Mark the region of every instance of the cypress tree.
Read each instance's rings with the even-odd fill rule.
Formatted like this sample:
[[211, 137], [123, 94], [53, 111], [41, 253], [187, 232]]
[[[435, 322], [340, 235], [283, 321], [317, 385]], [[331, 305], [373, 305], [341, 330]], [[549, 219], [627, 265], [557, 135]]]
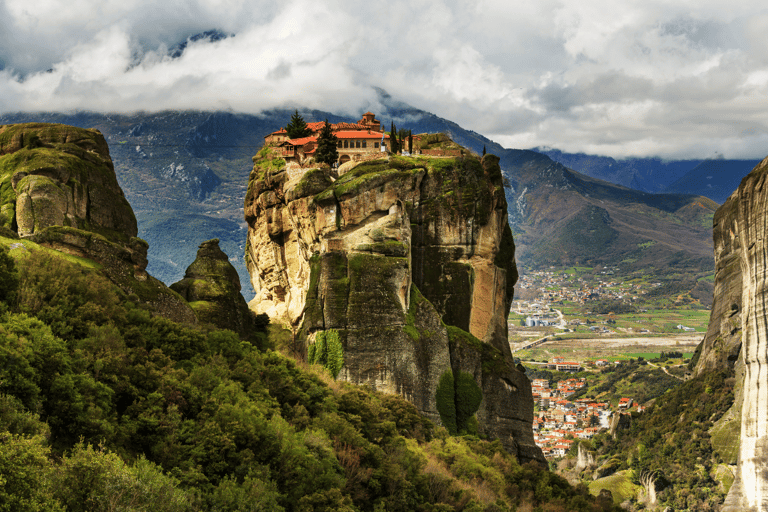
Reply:
[[482, 155], [485, 156], [486, 154], [486, 149], [485, 145], [483, 146]]
[[332, 166], [338, 159], [338, 150], [337, 152], [338, 139], [331, 129], [331, 126], [326, 119], [323, 127], [318, 137], [317, 143], [318, 145], [316, 153], [316, 161], [320, 163], [325, 163]]
[[391, 153], [397, 154], [400, 150], [398, 142], [398, 135], [393, 121], [391, 125], [390, 135]]

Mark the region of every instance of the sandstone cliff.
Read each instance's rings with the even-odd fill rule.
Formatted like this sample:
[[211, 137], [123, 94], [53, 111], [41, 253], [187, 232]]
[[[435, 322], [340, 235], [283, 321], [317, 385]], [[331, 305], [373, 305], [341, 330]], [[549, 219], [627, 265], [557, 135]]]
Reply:
[[181, 295], [190, 305], [197, 315], [199, 321], [211, 324], [224, 329], [229, 329], [239, 333], [243, 339], [252, 339], [256, 330], [256, 317], [250, 310], [240, 292], [241, 288], [239, 276], [226, 254], [219, 248], [219, 239], [213, 239], [200, 244], [196, 259], [187, 269], [183, 280], [170, 285], [170, 288]]
[[715, 297], [708, 332], [699, 350], [696, 373], [719, 368], [730, 368], [737, 377], [736, 396], [732, 413], [726, 417], [740, 432], [739, 458], [735, 481], [730, 491], [723, 510], [768, 510], [768, 338], [766, 301], [768, 297], [768, 232], [768, 183], [768, 159], [761, 162], [741, 183], [739, 187], [719, 209], [714, 217], [714, 233], [716, 268]]
[[517, 275], [511, 231], [506, 220], [506, 206], [498, 157], [414, 158], [395, 157], [341, 166], [337, 180], [328, 168], [303, 169], [289, 166], [263, 149], [255, 158], [245, 202], [245, 216], [249, 226], [246, 257], [256, 295], [250, 307], [297, 329], [301, 338], [311, 345], [319, 331], [337, 330], [343, 346], [344, 365], [339, 378], [407, 397], [428, 417], [455, 432], [475, 430], [499, 439], [522, 460], [544, 460], [531, 435], [532, 399], [529, 380], [513, 366], [508, 343], [506, 320]]
[[134, 214], [117, 181], [107, 144], [100, 132], [63, 125], [40, 123], [0, 125], [0, 226], [4, 233], [29, 239], [43, 246], [97, 261], [107, 276], [128, 294], [133, 294], [161, 314], [176, 321], [195, 323], [195, 315], [181, 298], [146, 273], [148, 243], [136, 237], [137, 225]]

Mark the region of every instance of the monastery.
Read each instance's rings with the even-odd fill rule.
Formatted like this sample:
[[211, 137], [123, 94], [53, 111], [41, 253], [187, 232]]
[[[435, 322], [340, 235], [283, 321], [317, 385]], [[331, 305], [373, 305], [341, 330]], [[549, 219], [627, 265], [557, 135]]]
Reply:
[[[332, 130], [338, 139], [339, 164], [354, 160], [359, 160], [382, 153], [388, 153], [391, 149], [389, 135], [383, 132], [380, 122], [372, 112], [366, 112], [358, 123], [348, 123], [344, 122], [331, 125]], [[287, 161], [300, 163], [314, 155], [317, 148], [317, 139], [324, 125], [324, 122], [307, 123], [308, 128], [314, 133], [310, 136], [297, 139], [290, 139], [284, 128], [265, 136], [265, 145], [276, 146], [280, 148], [282, 157]]]

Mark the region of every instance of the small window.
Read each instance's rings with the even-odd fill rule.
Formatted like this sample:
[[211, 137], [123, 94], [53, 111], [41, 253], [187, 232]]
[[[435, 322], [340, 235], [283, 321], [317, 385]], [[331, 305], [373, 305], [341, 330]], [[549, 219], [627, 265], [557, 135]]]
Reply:
[[344, 148], [348, 148], [349, 147], [348, 143], [349, 145], [349, 141], [345, 140], [344, 143]]
[[374, 142], [374, 146], [375, 150], [377, 148], [379, 148], [379, 142]]
[[367, 148], [367, 143], [366, 141], [362, 141], [362, 148]]
[[342, 148], [342, 143], [343, 145], [342, 141], [338, 141], [337, 147], [340, 148]]
[[361, 141], [357, 140], [356, 143], [356, 148], [360, 148], [361, 146]]

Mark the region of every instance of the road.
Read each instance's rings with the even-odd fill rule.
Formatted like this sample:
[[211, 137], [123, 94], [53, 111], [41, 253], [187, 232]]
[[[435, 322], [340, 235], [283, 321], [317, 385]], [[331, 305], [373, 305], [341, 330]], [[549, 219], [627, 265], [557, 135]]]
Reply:
[[[516, 348], [512, 348], [512, 353], [522, 350], [534, 347], [542, 344], [547, 341], [550, 337], [555, 335], [546, 335], [542, 337], [535, 340], [524, 346]], [[567, 328], [564, 315], [560, 310], [556, 309], [552, 309], [552, 311], [556, 312], [558, 317], [559, 323], [555, 325], [550, 326], [556, 328], [563, 330]]]

